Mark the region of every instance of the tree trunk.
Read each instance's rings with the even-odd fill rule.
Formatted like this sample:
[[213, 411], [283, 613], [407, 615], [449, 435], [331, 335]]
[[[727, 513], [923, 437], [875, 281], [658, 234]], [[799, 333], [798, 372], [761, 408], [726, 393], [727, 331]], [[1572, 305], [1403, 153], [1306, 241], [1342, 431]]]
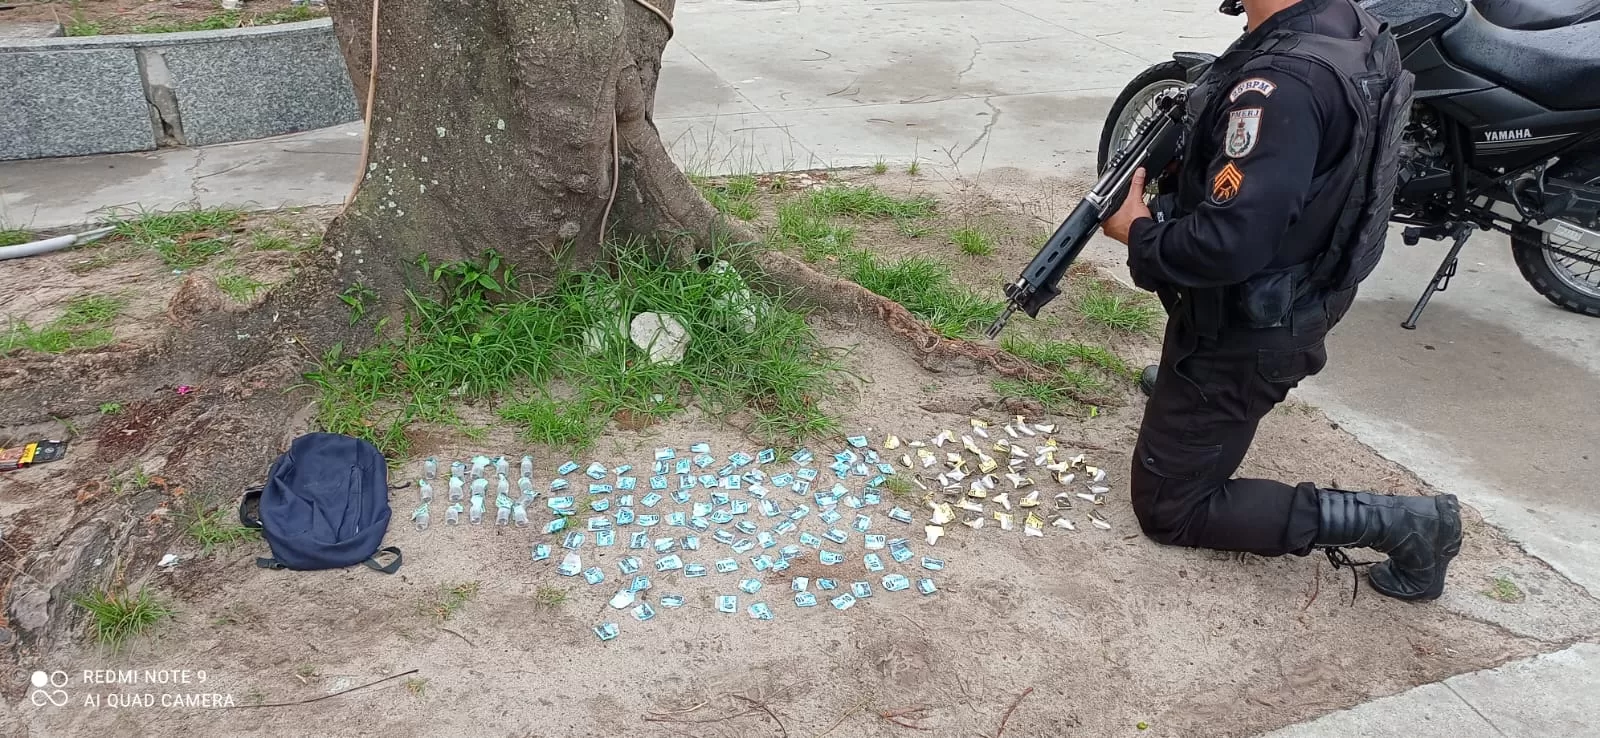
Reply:
[[[580, 269], [601, 258], [605, 226], [617, 237], [687, 234], [700, 240], [708, 236], [718, 214], [683, 176], [664, 149], [652, 118], [661, 53], [672, 32], [667, 22], [635, 0], [391, 0], [378, 8], [378, 70], [365, 171], [348, 210], [331, 225], [327, 239], [337, 249], [344, 274], [384, 292], [393, 286], [389, 267], [409, 264], [424, 251], [435, 261], [475, 257], [488, 247], [496, 249], [521, 271], [545, 275], [559, 259]], [[372, 0], [334, 0], [329, 9], [359, 98], [365, 101], [371, 56]], [[670, 17], [673, 0], [652, 3]]]
[[[653, 110], [663, 48], [670, 38], [674, 0], [389, 0], [378, 5], [376, 74], [365, 170], [348, 209], [331, 224], [326, 238], [344, 284], [363, 284], [397, 305], [400, 288], [416, 286], [416, 271], [406, 268], [424, 253], [434, 262], [472, 258], [493, 247], [523, 274], [550, 275], [558, 263], [581, 268], [601, 260], [607, 239], [648, 238], [680, 246], [680, 258], [720, 240], [737, 243], [760, 240], [743, 225], [729, 222], [706, 201], [672, 161], [653, 122]], [[737, 268], [758, 289], [783, 293], [830, 313], [869, 322], [861, 328], [904, 342], [929, 368], [940, 369], [947, 358], [975, 362], [1008, 376], [1046, 377], [1048, 372], [994, 348], [942, 338], [901, 306], [849, 282], [825, 275], [780, 252], [750, 249], [734, 260]], [[374, 0], [329, 0], [335, 29], [360, 100], [368, 94]]]

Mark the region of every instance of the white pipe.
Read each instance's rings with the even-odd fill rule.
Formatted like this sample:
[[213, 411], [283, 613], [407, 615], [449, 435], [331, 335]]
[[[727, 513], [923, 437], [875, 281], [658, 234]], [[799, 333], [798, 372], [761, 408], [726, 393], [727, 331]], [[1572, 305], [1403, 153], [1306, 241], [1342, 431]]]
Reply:
[[0, 247], [0, 260], [19, 258], [47, 253], [67, 248], [82, 243], [87, 243], [109, 234], [115, 230], [114, 225], [78, 234], [65, 235], [11, 246]]

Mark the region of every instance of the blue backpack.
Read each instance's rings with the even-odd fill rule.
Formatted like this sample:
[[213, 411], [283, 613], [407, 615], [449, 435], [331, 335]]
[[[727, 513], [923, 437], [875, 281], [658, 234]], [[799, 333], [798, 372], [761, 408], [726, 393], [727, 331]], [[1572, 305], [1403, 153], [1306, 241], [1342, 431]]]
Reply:
[[[261, 530], [273, 556], [256, 560], [261, 568], [303, 570], [334, 569], [361, 564], [390, 575], [399, 569], [402, 555], [397, 547], [380, 548], [390, 520], [386, 460], [373, 445], [363, 440], [334, 433], [311, 433], [297, 437], [272, 466], [265, 486], [246, 493], [240, 507], [241, 524]], [[393, 553], [393, 561], [381, 566], [376, 559], [378, 553]]]

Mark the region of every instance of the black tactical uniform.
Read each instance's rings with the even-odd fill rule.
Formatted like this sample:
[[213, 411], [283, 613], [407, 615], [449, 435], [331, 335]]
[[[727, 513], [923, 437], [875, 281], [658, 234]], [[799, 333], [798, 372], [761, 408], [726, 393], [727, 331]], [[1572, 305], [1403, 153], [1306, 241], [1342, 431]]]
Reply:
[[[1322, 370], [1327, 359], [1323, 338], [1352, 305], [1357, 284], [1377, 262], [1388, 199], [1371, 195], [1373, 185], [1392, 183], [1394, 110], [1409, 107], [1409, 79], [1400, 73], [1392, 41], [1352, 0], [1305, 0], [1274, 15], [1229, 48], [1190, 93], [1183, 159], [1172, 212], [1134, 221], [1129, 232], [1129, 268], [1137, 286], [1157, 292], [1171, 316], [1132, 463], [1132, 498], [1145, 534], [1162, 543], [1274, 555], [1304, 555], [1321, 546], [1335, 559], [1340, 547], [1367, 547], [1391, 554], [1370, 576], [1381, 593], [1406, 599], [1433, 599], [1442, 591], [1445, 568], [1460, 546], [1460, 526], [1455, 497], [1392, 497], [1232, 477], [1247, 451], [1261, 419], [1303, 379]], [[1382, 200], [1376, 224], [1357, 222], [1365, 207]], [[1388, 88], [1402, 88], [1403, 102], [1383, 98]]]

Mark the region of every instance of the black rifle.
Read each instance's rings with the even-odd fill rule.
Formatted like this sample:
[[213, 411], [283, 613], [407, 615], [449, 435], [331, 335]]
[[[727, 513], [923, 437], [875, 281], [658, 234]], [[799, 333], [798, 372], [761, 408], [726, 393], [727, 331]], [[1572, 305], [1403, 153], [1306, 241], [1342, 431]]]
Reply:
[[1168, 93], [1157, 99], [1157, 112], [1141, 122], [1135, 135], [1110, 161], [1101, 177], [1023, 271], [1019, 279], [1003, 288], [1009, 301], [1004, 311], [985, 332], [989, 339], [997, 337], [1011, 316], [1019, 309], [1031, 317], [1059, 294], [1058, 283], [1105, 220], [1120, 207], [1134, 172], [1143, 166], [1150, 181], [1158, 179], [1176, 155], [1186, 91]]

